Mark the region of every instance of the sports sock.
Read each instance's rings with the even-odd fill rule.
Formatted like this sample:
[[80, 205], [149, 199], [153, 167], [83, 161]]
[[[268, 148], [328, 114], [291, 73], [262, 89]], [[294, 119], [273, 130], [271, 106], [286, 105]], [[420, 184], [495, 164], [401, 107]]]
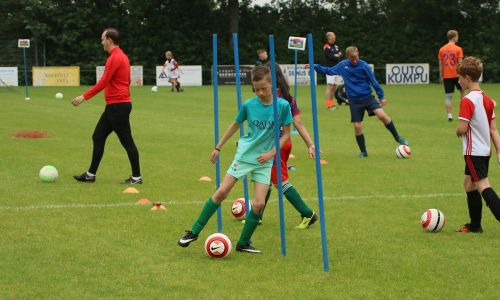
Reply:
[[308, 218], [312, 217], [313, 213], [313, 212], [306, 204], [303, 200], [298, 192], [292, 184], [288, 182], [284, 185], [283, 186], [283, 192], [286, 198], [294, 207], [300, 213], [302, 217], [308, 217]]
[[213, 199], [209, 198], [205, 203], [205, 204], [198, 218], [195, 222], [192, 227], [192, 233], [197, 234], [199, 234], [204, 227], [207, 223], [210, 218], [217, 210], [220, 206], [220, 204], [215, 203]]
[[485, 189], [484, 189], [481, 194], [487, 205], [497, 220], [500, 221], [500, 200], [497, 195], [495, 191], [490, 187]]
[[476, 190], [470, 192], [466, 192], [467, 196], [467, 200], [469, 212], [470, 220], [470, 226], [472, 230], [476, 230], [480, 228], [481, 227], [482, 207], [482, 201], [480, 193]]
[[175, 87], [177, 91], [180, 91], [180, 84], [178, 81]]
[[394, 125], [393, 121], [392, 121], [384, 126], [390, 131], [394, 138], [397, 138], [398, 137], [398, 133]]
[[261, 215], [254, 212], [254, 210], [249, 210], [251, 211], [247, 214], [245, 223], [239, 239], [238, 244], [243, 246], [249, 244], [251, 238], [259, 222]]
[[359, 135], [355, 135], [357, 143], [361, 152], [367, 152], [366, 150], [365, 139], [363, 134]]

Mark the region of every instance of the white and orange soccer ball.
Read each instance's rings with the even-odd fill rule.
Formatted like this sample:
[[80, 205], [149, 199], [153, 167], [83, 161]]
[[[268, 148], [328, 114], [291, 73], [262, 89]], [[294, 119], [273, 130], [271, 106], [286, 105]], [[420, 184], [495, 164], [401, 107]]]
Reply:
[[207, 238], [205, 242], [205, 250], [206, 254], [210, 257], [217, 258], [222, 258], [227, 256], [230, 254], [232, 246], [230, 239], [224, 234], [220, 233], [214, 233]]
[[232, 202], [231, 210], [232, 214], [236, 219], [241, 220], [245, 219], [246, 209], [245, 203], [245, 199], [243, 198], [238, 198]]
[[397, 147], [395, 151], [396, 152], [396, 156], [400, 159], [406, 159], [410, 157], [411, 155], [411, 150], [409, 146], [405, 145], [401, 145]]
[[437, 232], [441, 231], [445, 224], [445, 216], [440, 210], [432, 208], [433, 209], [428, 209], [422, 214], [421, 219], [421, 223], [424, 230], [430, 232]]

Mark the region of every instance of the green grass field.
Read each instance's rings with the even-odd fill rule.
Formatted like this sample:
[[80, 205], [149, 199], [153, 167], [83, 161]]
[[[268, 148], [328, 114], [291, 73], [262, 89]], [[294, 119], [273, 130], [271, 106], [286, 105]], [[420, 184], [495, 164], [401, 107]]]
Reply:
[[[216, 217], [212, 219], [195, 243], [185, 249], [176, 245], [177, 240], [196, 218], [204, 200], [214, 192], [214, 184], [197, 181], [202, 176], [215, 177], [215, 169], [208, 159], [214, 145], [212, 87], [186, 87], [184, 94], [172, 93], [165, 86], [157, 93], [150, 93], [150, 87], [132, 88], [133, 108], [131, 119], [134, 137], [140, 152], [144, 184], [138, 187], [140, 194], [123, 194], [119, 182], [131, 175], [128, 159], [114, 133], [108, 140], [95, 184], [82, 184], [74, 181], [71, 175], [83, 173], [89, 166], [92, 146], [91, 135], [104, 106], [102, 94], [76, 108], [69, 104], [71, 98], [82, 93], [87, 88], [30, 88], [31, 101], [24, 101], [24, 89], [0, 89], [1, 112], [0, 139], [0, 299], [44, 298], [215, 299], [300, 299], [426, 299], [430, 297], [446, 299], [499, 299], [500, 225], [483, 205], [483, 235], [454, 233], [455, 228], [469, 220], [462, 184], [464, 166], [460, 140], [454, 135], [456, 122], [448, 123], [444, 111], [442, 86], [433, 84], [425, 86], [384, 86], [389, 105], [385, 109], [393, 119], [400, 133], [410, 141], [413, 154], [410, 160], [397, 160], [394, 151], [397, 145], [382, 124], [373, 117], [364, 121], [364, 128], [369, 155], [368, 159], [359, 159], [347, 106], [333, 111], [322, 109], [318, 111], [322, 157], [329, 163], [322, 166], [330, 271], [323, 273], [320, 229], [319, 222], [304, 232], [294, 229], [301, 219], [289, 204], [285, 203], [287, 255], [281, 257], [277, 195], [274, 190], [264, 218], [253, 237], [254, 245], [263, 251], [263, 255], [251, 255], [234, 252], [223, 260], [209, 259], [202, 250], [205, 238], [216, 231]], [[314, 161], [307, 158], [305, 146], [298, 135], [293, 135], [295, 158], [289, 161], [298, 170], [290, 172], [290, 179], [311, 207], [318, 209]], [[236, 114], [236, 94], [234, 86], [220, 87], [221, 134]], [[436, 234], [424, 233], [420, 226], [420, 214], [432, 207], [442, 210], [448, 219], [443, 231]], [[230, 201], [242, 196], [242, 185], [238, 185], [223, 206], [223, 231], [236, 243], [242, 227], [230, 214]], [[300, 87], [298, 100], [304, 122], [312, 134], [312, 121], [309, 87]], [[42, 183], [38, 176], [39, 169], [48, 164], [58, 167], [59, 177], [54, 184]], [[223, 175], [234, 154], [236, 136], [221, 151], [221, 169]], [[10, 134], [23, 130], [41, 130], [50, 135], [42, 139], [13, 138]], [[138, 198], [164, 202], [168, 211], [152, 212], [149, 207], [135, 205]], [[490, 169], [491, 184], [500, 192], [500, 168], [492, 158]], [[500, 100], [500, 84], [482, 86], [492, 98]], [[319, 104], [322, 108], [324, 86], [318, 86]], [[243, 87], [243, 98], [251, 97], [251, 87]], [[64, 92], [64, 100], [56, 100], [54, 94]], [[454, 110], [458, 115], [458, 97], [455, 93]]]

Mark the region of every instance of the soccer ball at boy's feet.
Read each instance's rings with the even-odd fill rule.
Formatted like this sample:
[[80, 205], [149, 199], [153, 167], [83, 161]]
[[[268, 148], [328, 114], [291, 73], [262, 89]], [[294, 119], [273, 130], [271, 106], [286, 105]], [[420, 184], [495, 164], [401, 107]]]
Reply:
[[396, 156], [400, 159], [405, 159], [410, 157], [411, 155], [411, 150], [409, 146], [405, 145], [401, 145], [397, 147], [395, 151], [396, 152]]
[[39, 170], [39, 175], [42, 181], [45, 182], [53, 182], [57, 179], [58, 175], [58, 171], [57, 170], [54, 166], [48, 165], [43, 167], [42, 167], [40, 171]]
[[207, 238], [205, 242], [205, 251], [208, 256], [216, 258], [221, 258], [225, 257], [230, 254], [232, 246], [230, 239], [225, 235], [221, 233], [214, 233]]
[[430, 232], [439, 232], [444, 227], [445, 223], [445, 217], [443, 213], [437, 209], [432, 208], [423, 213], [421, 217], [421, 223], [424, 230]]
[[246, 208], [245, 203], [245, 199], [243, 198], [239, 198], [235, 200], [234, 200], [232, 204], [231, 209], [232, 214], [236, 219], [241, 220], [245, 218]]

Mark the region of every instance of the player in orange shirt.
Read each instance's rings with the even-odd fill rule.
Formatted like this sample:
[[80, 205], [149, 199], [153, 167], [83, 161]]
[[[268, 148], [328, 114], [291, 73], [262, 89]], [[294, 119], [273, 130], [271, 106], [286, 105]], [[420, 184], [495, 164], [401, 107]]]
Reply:
[[455, 87], [460, 91], [462, 99], [464, 96], [464, 92], [458, 82], [458, 76], [456, 68], [463, 58], [463, 53], [462, 48], [456, 45], [458, 41], [458, 32], [455, 30], [449, 30], [447, 33], [448, 43], [441, 47], [438, 54], [440, 78], [441, 78], [444, 85], [445, 93], [445, 106], [447, 113], [448, 121], [452, 121], [453, 119], [451, 102]]

